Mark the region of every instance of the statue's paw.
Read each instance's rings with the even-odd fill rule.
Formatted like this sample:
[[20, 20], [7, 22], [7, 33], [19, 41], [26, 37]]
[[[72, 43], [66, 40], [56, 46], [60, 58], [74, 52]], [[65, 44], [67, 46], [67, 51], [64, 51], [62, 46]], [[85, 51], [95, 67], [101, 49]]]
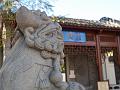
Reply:
[[66, 90], [67, 86], [68, 88], [68, 83], [62, 81], [62, 82], [57, 83], [56, 86], [60, 87], [61, 89], [62, 90]]
[[86, 90], [84, 86], [76, 82], [68, 82], [69, 86], [68, 86], [67, 90]]

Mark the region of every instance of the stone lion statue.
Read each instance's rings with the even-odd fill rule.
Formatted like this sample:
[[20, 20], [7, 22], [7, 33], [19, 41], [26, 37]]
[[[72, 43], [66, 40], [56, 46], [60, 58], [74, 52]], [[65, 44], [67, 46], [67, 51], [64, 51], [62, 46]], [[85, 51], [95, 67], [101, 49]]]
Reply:
[[[26, 7], [23, 6], [17, 11], [16, 16], [16, 23], [17, 21], [16, 34], [14, 38], [19, 36], [19, 39], [18, 39], [13, 47], [10, 52], [11, 52], [6, 59], [0, 71], [0, 90], [85, 90], [85, 88], [81, 85], [75, 82], [63, 82], [62, 79], [62, 75], [60, 71], [60, 61], [62, 61], [64, 57], [63, 49], [64, 47], [63, 39], [62, 30], [61, 26], [57, 23], [56, 22], [52, 22], [45, 12], [41, 12], [40, 10], [33, 11], [29, 11]], [[13, 43], [14, 41], [14, 39], [13, 38]]]

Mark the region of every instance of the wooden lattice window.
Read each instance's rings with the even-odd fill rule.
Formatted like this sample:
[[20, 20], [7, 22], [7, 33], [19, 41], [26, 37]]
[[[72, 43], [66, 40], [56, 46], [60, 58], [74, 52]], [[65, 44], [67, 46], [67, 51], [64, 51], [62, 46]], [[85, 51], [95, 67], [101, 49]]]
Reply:
[[70, 45], [65, 45], [64, 52], [65, 55], [75, 55], [84, 54], [88, 55], [89, 59], [90, 59], [93, 60], [91, 59], [95, 60], [96, 58], [96, 48], [93, 46], [84, 46]]

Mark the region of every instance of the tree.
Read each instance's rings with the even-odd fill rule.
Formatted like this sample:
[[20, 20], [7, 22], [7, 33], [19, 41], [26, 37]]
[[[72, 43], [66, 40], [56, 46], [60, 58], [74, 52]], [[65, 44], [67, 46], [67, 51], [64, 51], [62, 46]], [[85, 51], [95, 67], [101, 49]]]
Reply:
[[3, 53], [2, 40], [2, 17], [0, 15], [0, 68], [2, 66], [3, 58]]
[[[15, 28], [16, 24], [15, 23], [15, 13], [20, 6], [25, 6], [31, 10], [39, 9], [43, 11], [43, 10], [47, 12], [52, 11], [52, 7], [53, 7], [48, 0], [0, 0], [0, 14], [1, 16], [0, 23], [2, 27], [4, 23], [7, 33], [7, 37], [10, 38], [13, 36], [13, 32]], [[2, 31], [1, 29], [0, 36], [0, 40], [1, 38], [0, 43], [0, 47], [1, 45], [0, 50], [0, 58], [1, 56], [0, 61], [0, 66], [1, 66], [3, 59], [3, 50], [2, 43], [3, 45], [2, 40], [3, 42], [2, 35]]]

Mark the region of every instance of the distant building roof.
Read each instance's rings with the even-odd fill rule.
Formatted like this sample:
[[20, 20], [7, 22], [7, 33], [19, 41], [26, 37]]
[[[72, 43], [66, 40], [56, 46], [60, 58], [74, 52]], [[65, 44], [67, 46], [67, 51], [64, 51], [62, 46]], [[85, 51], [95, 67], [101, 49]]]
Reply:
[[107, 28], [112, 29], [120, 30], [120, 21], [110, 18], [106, 17], [104, 17], [99, 20], [91, 20], [79, 19], [67, 18], [61, 17], [57, 17], [57, 21], [62, 25], [70, 26], [77, 27], [85, 27], [92, 28], [96, 28], [109, 29]]

